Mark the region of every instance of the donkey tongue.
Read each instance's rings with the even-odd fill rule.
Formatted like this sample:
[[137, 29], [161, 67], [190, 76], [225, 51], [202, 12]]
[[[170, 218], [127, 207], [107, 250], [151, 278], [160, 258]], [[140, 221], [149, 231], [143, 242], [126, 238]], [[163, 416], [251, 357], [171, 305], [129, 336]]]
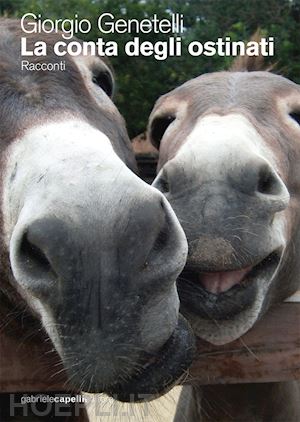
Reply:
[[234, 286], [240, 283], [251, 268], [250, 267], [245, 269], [233, 271], [222, 272], [206, 273], [202, 273], [199, 279], [200, 282], [206, 290], [214, 294], [222, 293], [228, 290]]

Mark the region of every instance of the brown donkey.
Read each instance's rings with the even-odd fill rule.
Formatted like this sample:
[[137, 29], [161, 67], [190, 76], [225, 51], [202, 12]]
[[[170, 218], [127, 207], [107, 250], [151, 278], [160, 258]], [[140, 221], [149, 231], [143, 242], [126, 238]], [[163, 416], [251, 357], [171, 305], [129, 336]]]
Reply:
[[[179, 302], [175, 281], [185, 263], [187, 248], [186, 239], [173, 211], [161, 193], [143, 182], [134, 174], [135, 164], [124, 122], [110, 98], [114, 84], [111, 69], [98, 57], [65, 57], [66, 70], [53, 72], [21, 70], [20, 43], [21, 32], [17, 21], [0, 20], [0, 126], [1, 184], [1, 305], [2, 335], [21, 335], [26, 339], [35, 333], [34, 344], [38, 344], [48, 335], [69, 377], [69, 387], [75, 391], [104, 392], [122, 400], [152, 398], [166, 391], [184, 372], [191, 362], [193, 339], [187, 324], [182, 318], [178, 319]], [[28, 44], [32, 47], [37, 37], [47, 43], [49, 55], [45, 58], [35, 57], [33, 63], [58, 61], [52, 50], [61, 35], [28, 35]], [[1, 421], [10, 417], [2, 406]], [[53, 365], [53, 373], [59, 368]]]
[[[232, 71], [207, 74], [191, 80], [160, 98], [151, 113], [149, 125], [149, 139], [159, 150], [158, 174], [153, 184], [163, 193], [172, 206], [186, 233], [189, 249], [186, 266], [178, 281], [182, 312], [189, 319], [196, 334], [203, 339], [217, 345], [229, 343], [247, 332], [272, 304], [283, 300], [297, 290], [299, 285], [300, 254], [300, 87], [286, 78], [264, 71], [255, 71], [254, 58], [237, 60]], [[203, 421], [279, 421], [300, 421], [300, 403], [299, 386], [295, 381], [286, 383], [193, 387], [184, 387], [176, 420]]]

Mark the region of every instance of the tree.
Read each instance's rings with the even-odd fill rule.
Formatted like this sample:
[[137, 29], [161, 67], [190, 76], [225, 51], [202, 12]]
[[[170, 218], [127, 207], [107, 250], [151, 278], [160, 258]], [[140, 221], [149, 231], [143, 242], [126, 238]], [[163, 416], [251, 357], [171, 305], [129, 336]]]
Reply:
[[[116, 103], [127, 122], [129, 132], [132, 137], [145, 130], [148, 116], [157, 98], [185, 81], [200, 74], [228, 68], [233, 58], [225, 57], [192, 57], [187, 53], [186, 45], [193, 40], [206, 41], [229, 35], [234, 40], [249, 39], [259, 26], [266, 35], [274, 36], [276, 40], [276, 54], [274, 61], [282, 73], [296, 82], [300, 83], [300, 45], [299, 41], [300, 25], [300, 0], [233, 0], [191, 0], [187, 1], [171, 0], [65, 0], [58, 2], [54, 0], [2, 0], [0, 11], [2, 15], [19, 16], [30, 11], [42, 14], [43, 18], [73, 18], [76, 12], [80, 17], [90, 19], [93, 24], [93, 29], [84, 39], [95, 40], [99, 37], [119, 43], [119, 56], [111, 59], [116, 74], [117, 84]], [[151, 57], [127, 57], [124, 52], [124, 44], [138, 34], [101, 34], [97, 29], [97, 18], [101, 13], [110, 11], [115, 17], [125, 19], [151, 17], [155, 12], [160, 18], [167, 17], [173, 12], [184, 13], [185, 31], [182, 35], [183, 53], [181, 57], [171, 57], [164, 61], [158, 61]], [[167, 35], [150, 33], [152, 34], [139, 34], [141, 41], [148, 40], [152, 42], [169, 40]]]

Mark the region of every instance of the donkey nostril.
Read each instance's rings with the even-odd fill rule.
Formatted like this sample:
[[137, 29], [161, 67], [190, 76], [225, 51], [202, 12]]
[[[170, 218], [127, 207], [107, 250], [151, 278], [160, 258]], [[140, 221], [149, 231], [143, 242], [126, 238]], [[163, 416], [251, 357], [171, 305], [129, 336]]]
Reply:
[[[141, 254], [143, 269], [147, 268], [147, 272], [152, 278], [155, 273], [157, 280], [169, 280], [166, 284], [168, 288], [173, 284], [175, 279], [184, 266], [187, 254], [187, 242], [183, 230], [180, 225], [173, 210], [165, 197], [160, 193], [156, 192], [156, 200], [152, 202], [155, 206], [156, 213], [151, 212], [151, 219], [149, 219], [149, 238], [145, 237], [144, 252]], [[157, 206], [159, 206], [159, 213], [157, 213]]]
[[32, 243], [28, 238], [28, 233], [25, 233], [21, 242], [19, 253], [19, 258], [23, 265], [25, 271], [32, 274], [32, 275], [39, 276], [43, 273], [53, 273], [52, 267], [44, 252], [37, 246]]
[[[165, 220], [156, 238], [152, 247], [151, 253], [163, 252], [164, 248], [168, 246], [170, 236], [168, 224], [168, 220], [166, 217]], [[161, 197], [160, 204], [160, 206], [166, 216], [168, 215], [168, 212], [165, 205], [165, 201], [163, 197]]]
[[169, 240], [169, 235], [167, 227], [164, 227], [159, 233], [154, 243], [152, 250], [152, 252], [162, 252], [168, 244]]
[[165, 194], [169, 192], [170, 190], [170, 186], [168, 178], [166, 172], [164, 172], [154, 181], [153, 186], [163, 193]]
[[[167, 221], [165, 221], [165, 223], [158, 234], [153, 246], [153, 251], [162, 251], [168, 244], [170, 236], [169, 229]], [[164, 211], [164, 213], [168, 213], [167, 212], [163, 199], [161, 201], [161, 207]]]
[[281, 190], [281, 183], [279, 179], [275, 173], [266, 166], [264, 166], [264, 167], [260, 169], [259, 174], [257, 186], [257, 191], [262, 194], [269, 195], [276, 195], [280, 194]]

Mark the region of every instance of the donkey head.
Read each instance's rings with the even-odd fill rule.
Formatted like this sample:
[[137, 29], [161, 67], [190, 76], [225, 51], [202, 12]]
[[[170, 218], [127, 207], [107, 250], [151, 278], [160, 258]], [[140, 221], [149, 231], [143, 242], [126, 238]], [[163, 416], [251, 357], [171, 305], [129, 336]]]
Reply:
[[[187, 82], [158, 100], [150, 117], [149, 134], [152, 143], [159, 148], [158, 175], [153, 185], [163, 192], [177, 214], [187, 236], [189, 249], [186, 267], [179, 279], [178, 286], [184, 314], [188, 316], [197, 334], [212, 343], [221, 344], [231, 341], [245, 333], [271, 304], [289, 296], [298, 286], [300, 235], [299, 220], [300, 96], [300, 87], [286, 78], [264, 71], [229, 71], [203, 75]], [[239, 62], [245, 70], [245, 63]]]
[[[1, 222], [2, 242], [1, 247], [2, 293], [9, 305], [2, 313], [21, 301], [26, 303], [29, 313], [40, 321], [60, 355], [69, 376], [72, 386], [94, 392], [104, 391], [126, 400], [129, 394], [158, 394], [173, 383], [190, 363], [192, 340], [188, 327], [182, 319], [178, 322], [179, 303], [175, 281], [185, 263], [187, 246], [184, 234], [173, 212], [162, 194], [139, 179], [133, 172], [135, 165], [124, 122], [110, 98], [114, 84], [111, 70], [105, 62], [97, 57], [66, 57], [66, 71], [42, 72], [21, 70], [19, 45], [21, 34], [15, 22], [2, 20], [0, 48], [0, 132], [2, 218]], [[53, 45], [61, 36], [41, 35], [48, 47], [48, 56], [42, 60], [50, 63], [57, 60], [53, 52]], [[33, 34], [27, 39], [30, 45], [36, 40]], [[41, 57], [34, 57], [33, 63], [41, 62]]]

